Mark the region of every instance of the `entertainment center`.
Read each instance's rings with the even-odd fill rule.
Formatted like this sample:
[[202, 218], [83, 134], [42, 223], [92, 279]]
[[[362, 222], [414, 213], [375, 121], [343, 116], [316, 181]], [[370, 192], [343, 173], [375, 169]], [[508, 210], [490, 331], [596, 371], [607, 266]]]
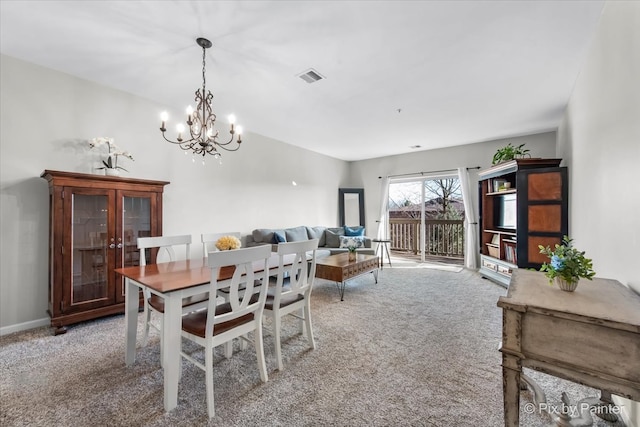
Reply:
[[539, 253], [538, 245], [551, 246], [561, 242], [563, 236], [568, 234], [568, 198], [567, 167], [558, 167], [562, 159], [517, 159], [499, 164], [479, 172], [480, 229], [481, 263], [479, 271], [485, 277], [495, 281], [501, 285], [508, 286], [513, 270], [517, 268], [539, 268], [546, 259], [545, 255]]

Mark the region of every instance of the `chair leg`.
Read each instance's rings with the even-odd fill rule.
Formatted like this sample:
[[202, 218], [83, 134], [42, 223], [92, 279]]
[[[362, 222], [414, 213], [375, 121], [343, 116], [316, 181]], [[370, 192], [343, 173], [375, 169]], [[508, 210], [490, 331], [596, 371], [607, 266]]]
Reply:
[[304, 315], [305, 309], [303, 308], [301, 308], [298, 313], [299, 317], [298, 321], [299, 323], [299, 329], [300, 333], [304, 336], [306, 336], [305, 323], [305, 319]]
[[233, 343], [230, 339], [230, 341], [228, 341], [224, 344], [224, 348], [225, 358], [229, 359], [232, 357], [233, 349]]
[[264, 352], [264, 348], [262, 328], [262, 320], [260, 315], [255, 321], [256, 323], [256, 327], [254, 333], [254, 341], [257, 360], [261, 380], [264, 382], [268, 382], [268, 377], [267, 373], [265, 357]]
[[240, 344], [241, 350], [246, 350], [248, 347], [249, 338], [249, 334], [245, 334], [244, 337], [246, 339], [240, 339]]
[[315, 342], [313, 334], [311, 315], [310, 305], [310, 301], [311, 300], [307, 299], [307, 303], [305, 304], [304, 313], [304, 317], [306, 326], [307, 336], [312, 349], [316, 348]]
[[145, 296], [144, 303], [144, 314], [145, 324], [144, 328], [143, 341], [142, 345], [147, 346], [148, 341], [150, 324], [151, 318], [151, 312], [147, 298]]
[[206, 396], [207, 406], [209, 418], [215, 418], [214, 394], [213, 373], [213, 346], [207, 345], [205, 352], [205, 369], [206, 391]]
[[273, 311], [273, 332], [275, 344], [275, 349], [277, 362], [279, 371], [283, 370], [282, 354], [281, 347], [281, 317], [278, 312]]
[[163, 367], [165, 366], [164, 355], [163, 337], [164, 325], [164, 313], [162, 313], [160, 317], [160, 326], [161, 324], [160, 333], [160, 352], [161, 366]]

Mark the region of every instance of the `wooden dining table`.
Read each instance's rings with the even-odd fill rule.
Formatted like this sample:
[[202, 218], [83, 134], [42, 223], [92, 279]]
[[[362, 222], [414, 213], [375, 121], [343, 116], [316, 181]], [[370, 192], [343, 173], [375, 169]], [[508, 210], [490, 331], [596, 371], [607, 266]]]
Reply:
[[[181, 336], [182, 299], [208, 292], [211, 274], [211, 270], [207, 265], [207, 258], [201, 258], [121, 268], [114, 270], [125, 278], [125, 362], [127, 366], [133, 365], [135, 361], [137, 334], [137, 326], [140, 300], [139, 289], [146, 290], [164, 299], [165, 306], [162, 334], [164, 381], [164, 407], [167, 412], [177, 407], [180, 360]], [[273, 252], [268, 262], [269, 275], [276, 274], [279, 266], [279, 256]], [[219, 280], [230, 279], [235, 268], [231, 266], [219, 270]], [[264, 262], [255, 262], [254, 272], [261, 272], [264, 268]], [[284, 265], [292, 264], [294, 254], [284, 257]]]

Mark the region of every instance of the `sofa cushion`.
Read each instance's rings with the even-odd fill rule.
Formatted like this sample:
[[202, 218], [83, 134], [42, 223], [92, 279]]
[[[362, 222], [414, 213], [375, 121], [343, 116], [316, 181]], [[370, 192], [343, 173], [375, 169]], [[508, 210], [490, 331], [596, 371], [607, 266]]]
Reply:
[[339, 236], [344, 236], [344, 228], [340, 227], [341, 228], [328, 228], [325, 230], [326, 242], [326, 247], [338, 248], [340, 245], [340, 241]]
[[284, 230], [286, 239], [287, 242], [304, 241], [309, 240], [306, 227], [304, 226], [299, 226], [292, 228], [288, 228]]
[[273, 242], [271, 243], [283, 243], [287, 242], [286, 235], [284, 234], [286, 233], [281, 230], [278, 230], [273, 232]]
[[325, 232], [326, 228], [327, 227], [321, 226], [311, 227], [307, 226], [306, 228], [307, 232], [307, 235], [309, 240], [318, 238], [319, 240], [318, 246], [321, 247], [325, 246], [326, 242]]
[[340, 248], [347, 248], [352, 247], [359, 248], [364, 247], [364, 237], [362, 236], [339, 236], [340, 242]]
[[359, 226], [353, 227], [344, 226], [345, 236], [364, 236], [364, 232], [365, 230], [363, 226]]
[[255, 229], [252, 231], [252, 235], [254, 242], [259, 243], [272, 243], [274, 238], [273, 235], [273, 229]]

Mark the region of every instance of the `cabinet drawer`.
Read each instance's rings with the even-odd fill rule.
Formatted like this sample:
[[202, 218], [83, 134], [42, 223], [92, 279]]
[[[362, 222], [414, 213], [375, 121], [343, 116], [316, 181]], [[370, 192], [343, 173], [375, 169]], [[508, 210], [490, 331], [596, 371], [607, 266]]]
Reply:
[[509, 267], [502, 265], [498, 265], [497, 268], [498, 273], [500, 273], [506, 275], [511, 276], [512, 272], [512, 269]]
[[496, 271], [498, 267], [496, 263], [483, 258], [482, 261], [482, 265], [483, 267], [491, 270]]

